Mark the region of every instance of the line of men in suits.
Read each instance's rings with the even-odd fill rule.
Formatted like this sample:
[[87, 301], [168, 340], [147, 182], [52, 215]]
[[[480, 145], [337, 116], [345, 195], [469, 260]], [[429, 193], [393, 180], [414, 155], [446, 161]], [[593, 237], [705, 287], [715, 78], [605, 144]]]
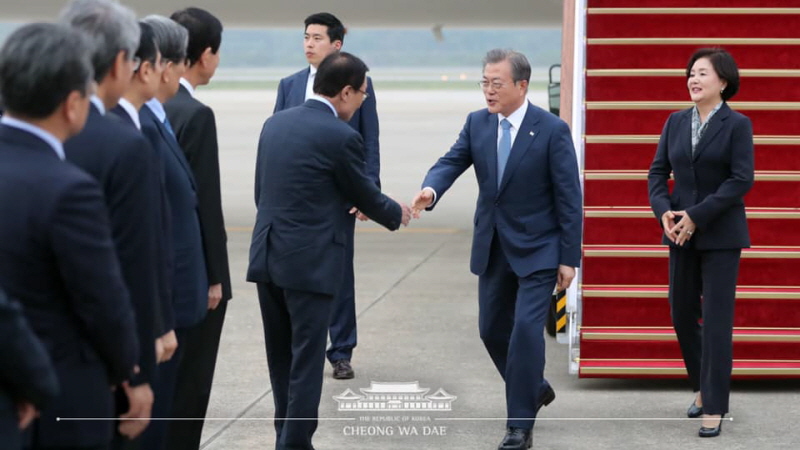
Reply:
[[[3, 354], [0, 376], [0, 441], [16, 449], [198, 449], [206, 412], [224, 316], [231, 293], [219, 180], [218, 150], [213, 110], [193, 97], [194, 88], [209, 82], [218, 64], [223, 24], [209, 12], [189, 7], [167, 17], [149, 16], [138, 22], [132, 10], [112, 0], [74, 0], [64, 7], [57, 22], [24, 25], [7, 38], [0, 52], [0, 96], [4, 112], [0, 124], [0, 286], [8, 296], [0, 293], [0, 334], [14, 333]], [[149, 420], [173, 417], [201, 418], [196, 421]]]

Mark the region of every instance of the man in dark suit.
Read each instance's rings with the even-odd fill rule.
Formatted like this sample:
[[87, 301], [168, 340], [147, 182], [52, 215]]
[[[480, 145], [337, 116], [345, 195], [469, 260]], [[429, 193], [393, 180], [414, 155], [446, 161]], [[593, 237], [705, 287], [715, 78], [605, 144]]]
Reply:
[[9, 296], [21, 302], [27, 320], [47, 350], [55, 368], [61, 389], [55, 400], [44, 408], [31, 428], [28, 445], [32, 449], [106, 449], [111, 438], [112, 426], [106, 421], [56, 420], [86, 417], [111, 418], [114, 412], [111, 387], [132, 377], [139, 353], [134, 316], [109, 230], [110, 226], [102, 192], [93, 178], [71, 164], [65, 163], [62, 142], [79, 132], [86, 121], [91, 85], [90, 45], [80, 33], [63, 25], [35, 24], [21, 27], [8, 37], [0, 53], [0, 94], [7, 110], [0, 122], [0, 283]]
[[[170, 18], [188, 30], [187, 69], [180, 81], [178, 93], [163, 105], [176, 138], [192, 170], [195, 182], [208, 282], [208, 312], [203, 322], [189, 331], [186, 337], [188, 344], [184, 354], [185, 363], [179, 369], [173, 414], [177, 417], [205, 417], [208, 405], [221, 334], [228, 300], [232, 297], [225, 229], [221, 200], [219, 160], [215, 117], [212, 109], [194, 98], [194, 88], [209, 83], [219, 63], [222, 28], [221, 22], [209, 12], [198, 8], [187, 8], [172, 14]], [[195, 450], [199, 447], [203, 425], [202, 421], [171, 422], [167, 448]]]
[[[341, 21], [330, 13], [316, 13], [305, 18], [304, 51], [310, 66], [280, 81], [274, 111], [277, 112], [303, 104], [313, 93], [312, 89], [318, 66], [325, 57], [341, 49], [346, 31]], [[353, 261], [354, 257], [354, 238], [355, 216], [362, 220], [367, 220], [365, 215], [352, 208], [353, 217], [349, 219], [350, 224], [346, 231], [346, 254], [341, 291], [337, 294], [331, 318], [330, 331], [331, 344], [327, 352], [327, 357], [333, 367], [333, 378], [338, 379], [350, 379], [355, 376], [351, 364], [353, 350], [357, 343], [357, 330], [355, 306], [355, 293]], [[376, 106], [376, 100], [371, 78], [367, 77], [366, 97], [360, 107], [349, 121], [350, 126], [361, 134], [365, 149], [366, 173], [380, 189], [379, 125]]]
[[[162, 56], [167, 62], [154, 98], [146, 103], [139, 113], [144, 133], [155, 149], [165, 170], [165, 187], [169, 205], [170, 233], [173, 268], [171, 276], [173, 297], [172, 305], [178, 344], [178, 348], [174, 359], [161, 367], [159, 381], [157, 385], [154, 417], [198, 417], [175, 412], [176, 391], [191, 388], [189, 395], [200, 393], [193, 384], [180, 385], [178, 379], [185, 366], [192, 367], [202, 350], [195, 347], [203, 344], [190, 336], [201, 327], [208, 310], [208, 284], [205, 256], [203, 248], [196, 183], [189, 165], [171, 129], [163, 104], [177, 93], [179, 80], [185, 69], [186, 44], [188, 36], [186, 29], [164, 16], [148, 16], [145, 20], [152, 26]], [[146, 431], [144, 439], [148, 449], [177, 448], [167, 444], [169, 430], [178, 423], [160, 421]], [[193, 445], [183, 440], [181, 445], [188, 448]]]
[[502, 450], [523, 449], [531, 446], [531, 431], [539, 408], [553, 400], [555, 393], [543, 377], [545, 354], [543, 331], [553, 288], [566, 289], [574, 277], [581, 256], [582, 202], [576, 157], [568, 126], [555, 116], [528, 103], [526, 97], [531, 68], [524, 55], [510, 50], [492, 50], [485, 56], [482, 85], [488, 108], [471, 113], [456, 143], [429, 171], [414, 201], [414, 210], [432, 209], [456, 179], [470, 166], [474, 166], [479, 188], [471, 260], [471, 271], [479, 276], [479, 323], [480, 335], [494, 364], [505, 382], [508, 420], [506, 436], [498, 447]]
[[366, 93], [366, 65], [359, 59], [347, 53], [336, 53], [329, 56], [320, 64], [314, 86], [315, 95], [302, 106], [274, 114], [264, 125], [259, 142], [256, 170], [255, 197], [258, 212], [251, 245], [247, 280], [257, 283], [264, 327], [266, 348], [275, 407], [277, 450], [313, 449], [311, 439], [317, 425], [316, 420], [321, 392], [326, 338], [330, 314], [336, 294], [339, 290], [344, 262], [349, 205], [354, 205], [372, 219], [393, 231], [410, 220], [410, 210], [382, 194], [365, 173], [363, 141], [357, 132], [345, 124], [360, 106]]
[[[159, 232], [156, 173], [153, 165], [152, 150], [143, 135], [123, 124], [117, 116], [107, 116], [105, 112], [115, 107], [128, 87], [137, 64], [133, 59], [139, 45], [140, 29], [133, 12], [120, 4], [106, 0], [78, 0], [71, 3], [62, 11], [60, 21], [85, 33], [94, 43], [92, 58], [98, 95], [92, 96], [89, 116], [83, 131], [66, 142], [64, 147], [67, 160], [93, 176], [102, 187], [108, 210], [115, 247], [135, 312], [141, 347], [140, 372], [120, 391], [126, 394], [119, 408], [124, 418], [148, 419], [150, 415], [153, 399], [151, 385], [155, 377], [156, 359], [156, 339], [159, 335], [158, 274], [158, 258], [155, 243]], [[127, 437], [136, 437], [148, 424], [148, 420], [134, 420], [124, 424]]]
[[0, 349], [0, 441], [10, 450], [17, 450], [22, 448], [21, 430], [27, 428], [35, 417], [36, 411], [52, 400], [58, 394], [58, 382], [53, 366], [45, 349], [28, 324], [18, 303], [6, 297], [5, 292], [0, 289], [0, 342], [4, 342]]

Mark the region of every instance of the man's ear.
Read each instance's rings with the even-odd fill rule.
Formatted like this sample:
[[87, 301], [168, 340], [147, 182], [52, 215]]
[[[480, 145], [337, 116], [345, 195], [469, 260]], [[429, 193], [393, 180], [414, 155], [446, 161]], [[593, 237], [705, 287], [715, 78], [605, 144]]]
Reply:
[[333, 42], [333, 45], [336, 50], [336, 51], [340, 51], [343, 45], [343, 43], [341, 40], [337, 40]]
[[139, 69], [134, 73], [134, 77], [138, 77], [141, 82], [146, 83], [148, 79], [153, 76], [154, 72], [154, 68], [153, 64], [149, 61], [142, 61], [140, 64]]
[[126, 51], [120, 50], [117, 54], [113, 64], [112, 65], [109, 70], [109, 74], [114, 78], [119, 78], [119, 76], [122, 71], [123, 65], [127, 64], [127, 60], [128, 60]]
[[353, 92], [352, 86], [348, 85], [345, 85], [342, 89], [339, 94], [342, 100], [346, 101], [352, 96]]
[[170, 81], [171, 71], [172, 70], [170, 70], [175, 63], [172, 61], [167, 61], [167, 62], [163, 71], [162, 70], [161, 79], [162, 83], [167, 83]]
[[201, 55], [199, 62], [204, 66], [208, 65], [208, 60], [213, 54], [211, 47], [207, 47], [203, 52]]
[[89, 103], [86, 98], [89, 94], [88, 92], [84, 94], [76, 90], [72, 90], [68, 95], [64, 101], [59, 107], [64, 121], [66, 122], [71, 133], [76, 134], [82, 129], [85, 123], [85, 119], [88, 113]]

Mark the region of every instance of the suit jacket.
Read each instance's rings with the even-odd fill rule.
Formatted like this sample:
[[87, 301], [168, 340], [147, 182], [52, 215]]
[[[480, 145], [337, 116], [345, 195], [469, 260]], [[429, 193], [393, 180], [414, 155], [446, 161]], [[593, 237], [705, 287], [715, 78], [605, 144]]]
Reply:
[[[170, 220], [171, 212], [166, 192], [164, 163], [151, 141], [149, 147], [152, 151], [151, 166], [154, 170], [154, 180], [156, 188], [152, 192], [155, 197], [149, 201], [155, 204], [160, 206], [156, 211], [156, 219], [160, 226], [156, 238], [156, 257], [159, 262], [157, 271], [158, 295], [156, 313], [155, 333], [157, 337], [163, 336], [166, 332], [173, 330], [175, 326], [173, 313], [172, 292], [173, 252], [171, 239], [171, 225]], [[136, 124], [125, 109], [118, 105], [110, 111], [120, 118], [121, 122], [131, 127], [138, 133], [143, 132], [136, 128]]]
[[131, 379], [132, 386], [154, 381], [156, 367], [155, 340], [161, 321], [158, 300], [158, 268], [157, 237], [159, 229], [157, 196], [156, 171], [153, 166], [152, 151], [147, 141], [140, 133], [123, 123], [118, 116], [111, 114], [103, 116], [92, 103], [85, 127], [82, 132], [65, 142], [64, 147], [67, 160], [84, 170], [97, 180], [103, 191], [111, 223], [111, 231], [120, 265], [136, 315], [137, 326], [141, 348], [140, 373]]
[[199, 201], [199, 210], [208, 281], [210, 285], [221, 283], [223, 292], [222, 300], [226, 300], [232, 297], [227, 248], [227, 239], [224, 222], [221, 200], [219, 161], [216, 126], [213, 110], [197, 100], [181, 85], [177, 93], [164, 106], [178, 142], [192, 170], [196, 184], [197, 197]]
[[172, 261], [172, 304], [176, 327], [185, 328], [199, 323], [206, 315], [208, 304], [208, 289], [209, 285], [202, 239], [198, 200], [195, 190], [196, 184], [189, 165], [175, 139], [149, 108], [145, 106], [140, 111], [143, 132], [158, 153], [165, 168], [165, 188], [170, 210]]
[[401, 207], [394, 201], [383, 195], [365, 173], [363, 142], [359, 134], [335, 116], [329, 106], [317, 100], [309, 100], [300, 107], [278, 112], [266, 121], [260, 137], [256, 167], [255, 199], [258, 212], [250, 249], [250, 262], [247, 279], [254, 282], [271, 282], [283, 288], [334, 295], [339, 287], [344, 269], [348, 205], [353, 204], [376, 222], [391, 230], [399, 228], [402, 216]]
[[12, 449], [21, 448], [21, 435], [18, 425], [16, 403], [22, 401], [32, 403], [40, 409], [53, 399], [58, 393], [58, 381], [53, 366], [45, 349], [28, 324], [18, 303], [7, 298], [4, 292], [0, 289], [0, 340], [3, 344], [0, 348], [0, 441]]
[[[750, 246], [750, 242], [743, 197], [752, 187], [754, 180], [754, 157], [752, 124], [747, 117], [730, 109], [726, 102], [711, 118], [693, 156], [691, 145], [692, 108], [671, 114], [664, 127], [648, 177], [650, 204], [660, 224], [662, 214], [669, 210], [685, 210], [695, 224], [697, 228], [688, 244], [699, 250], [745, 248]], [[669, 193], [668, 182], [671, 172], [675, 181], [673, 191]], [[662, 243], [674, 245], [664, 235]]]
[[581, 252], [582, 215], [582, 198], [576, 156], [568, 126], [557, 117], [529, 103], [526, 112], [513, 144], [499, 189], [497, 181], [497, 167], [498, 117], [485, 109], [470, 113], [456, 143], [429, 171], [422, 185], [436, 190], [438, 202], [460, 174], [473, 165], [479, 186], [479, 193], [475, 215], [470, 270], [479, 276], [486, 270], [492, 241], [495, 230], [513, 271], [521, 278], [539, 270], [556, 268], [560, 265], [579, 267]]
[[[366, 173], [376, 184], [380, 188], [379, 124], [376, 106], [376, 98], [371, 78], [367, 77], [367, 97], [348, 123], [352, 128], [360, 133], [364, 142], [366, 167]], [[293, 107], [301, 105], [305, 102], [306, 87], [311, 68], [306, 68], [281, 80], [279, 84], [274, 113]]]
[[61, 389], [60, 395], [42, 411], [36, 430], [37, 444], [47, 447], [70, 447], [99, 445], [110, 441], [112, 428], [105, 422], [80, 421], [56, 422], [56, 417], [113, 417], [113, 406], [110, 386], [129, 378], [139, 357], [134, 315], [110, 234], [110, 225], [102, 192], [93, 178], [78, 168], [59, 159], [51, 147], [33, 134], [0, 124], [0, 282], [9, 296], [21, 302], [28, 322], [45, 347], [55, 367]]

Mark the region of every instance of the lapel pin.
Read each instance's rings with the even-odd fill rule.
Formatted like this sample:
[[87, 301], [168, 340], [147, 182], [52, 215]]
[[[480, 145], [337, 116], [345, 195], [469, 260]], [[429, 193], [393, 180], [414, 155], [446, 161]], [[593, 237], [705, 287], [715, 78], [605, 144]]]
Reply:
[[530, 134], [530, 136], [534, 136], [534, 132], [532, 131], [528, 134]]

